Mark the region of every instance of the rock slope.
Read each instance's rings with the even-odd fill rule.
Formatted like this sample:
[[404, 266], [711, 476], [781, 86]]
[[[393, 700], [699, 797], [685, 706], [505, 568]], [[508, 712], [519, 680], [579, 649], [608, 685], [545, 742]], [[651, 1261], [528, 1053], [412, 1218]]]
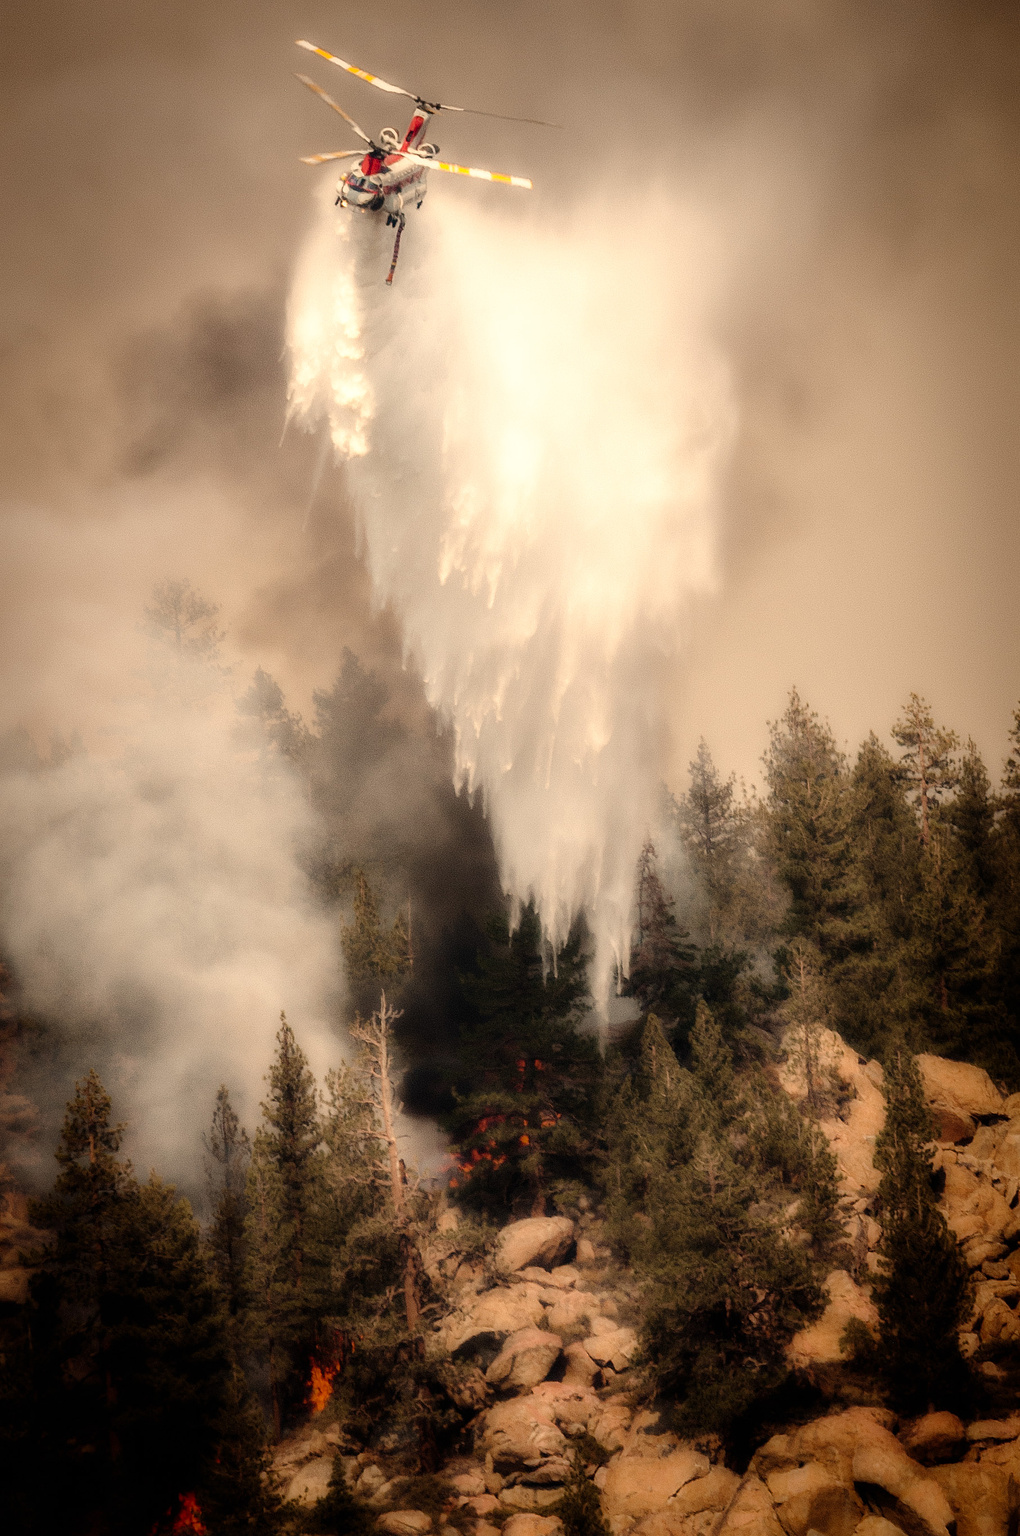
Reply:
[[[613, 1269], [596, 1219], [530, 1218], [502, 1229], [490, 1267], [458, 1260], [455, 1212], [446, 1212], [426, 1261], [452, 1290], [452, 1306], [435, 1330], [434, 1347], [469, 1363], [468, 1389], [475, 1407], [473, 1454], [450, 1463], [444, 1471], [454, 1492], [443, 1514], [399, 1508], [401, 1481], [371, 1452], [344, 1460], [349, 1482], [378, 1514], [379, 1529], [391, 1536], [409, 1536], [451, 1523], [474, 1536], [560, 1536], [555, 1512], [578, 1445], [592, 1467], [612, 1536], [955, 1536], [1013, 1536], [1020, 1525], [1020, 1416], [966, 1424], [948, 1411], [901, 1423], [885, 1409], [849, 1407], [763, 1443], [742, 1474], [724, 1465], [714, 1444], [685, 1442], [666, 1430], [628, 1393], [628, 1370], [638, 1354], [639, 1298], [627, 1275]], [[975, 1310], [961, 1341], [970, 1354], [983, 1342], [1020, 1338], [1020, 1095], [1005, 1100], [981, 1070], [927, 1055], [919, 1059], [925, 1088], [941, 1133], [934, 1166], [945, 1174], [943, 1211], [975, 1276]], [[837, 1035], [825, 1035], [825, 1057], [837, 1107], [823, 1123], [837, 1160], [856, 1272], [836, 1271], [825, 1281], [829, 1302], [820, 1320], [793, 1338], [790, 1360], [808, 1372], [839, 1367], [839, 1337], [851, 1316], [875, 1326], [867, 1279], [876, 1266], [878, 1178], [871, 1153], [884, 1116], [880, 1065], [860, 1059]], [[280, 1447], [275, 1458], [291, 1499], [312, 1504], [328, 1483], [337, 1438], [310, 1428]], [[787, 1069], [782, 1084], [795, 1099], [807, 1091], [795, 1070]]]

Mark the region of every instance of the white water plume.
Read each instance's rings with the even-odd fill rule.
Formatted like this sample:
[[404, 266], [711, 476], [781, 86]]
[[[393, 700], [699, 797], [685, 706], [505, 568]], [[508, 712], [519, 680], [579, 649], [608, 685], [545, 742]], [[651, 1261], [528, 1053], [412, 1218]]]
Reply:
[[690, 212], [658, 210], [654, 230], [601, 208], [560, 217], [553, 231], [441, 191], [409, 222], [393, 289], [383, 285], [393, 239], [380, 220], [332, 207], [332, 178], [295, 273], [288, 324], [292, 411], [311, 427], [325, 420], [338, 456], [344, 458], [377, 602], [392, 604], [402, 619], [407, 650], [423, 673], [430, 701], [455, 728], [457, 774], [485, 797], [506, 888], [517, 903], [534, 897], [551, 943], [562, 941], [576, 913], [586, 910], [596, 939], [595, 997], [606, 1002], [615, 964], [628, 956], [635, 862], [650, 827], [666, 762], [673, 663], [682, 650], [689, 600], [715, 585], [717, 491], [736, 420], [726, 368], [709, 338], [712, 232]]

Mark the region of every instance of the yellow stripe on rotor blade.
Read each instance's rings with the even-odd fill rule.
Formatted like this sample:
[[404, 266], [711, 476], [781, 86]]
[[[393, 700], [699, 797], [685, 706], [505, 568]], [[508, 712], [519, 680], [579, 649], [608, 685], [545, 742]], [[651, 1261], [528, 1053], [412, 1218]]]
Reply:
[[530, 179], [490, 172], [480, 169], [443, 162], [436, 161], [428, 162], [435, 167], [448, 172], [465, 175], [478, 179], [482, 179], [492, 182], [497, 182], [533, 190], [533, 184]]
[[413, 98], [412, 94], [375, 76], [304, 40], [298, 40], [296, 45], [302, 47], [333, 63], [363, 80], [391, 93], [402, 94]]

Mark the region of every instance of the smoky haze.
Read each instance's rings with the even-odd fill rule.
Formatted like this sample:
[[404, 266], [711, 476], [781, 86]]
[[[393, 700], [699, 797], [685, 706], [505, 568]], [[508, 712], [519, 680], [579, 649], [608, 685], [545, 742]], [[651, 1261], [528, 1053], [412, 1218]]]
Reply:
[[[458, 160], [533, 176], [537, 190], [491, 214], [549, 235], [599, 202], [667, 247], [677, 232], [656, 214], [678, 185], [715, 233], [712, 339], [726, 365], [738, 425], [718, 502], [714, 583], [691, 603], [683, 647], [662, 686], [663, 766], [676, 786], [702, 733], [722, 767], [754, 776], [766, 729], [792, 681], [850, 743], [889, 724], [910, 688], [927, 693], [943, 721], [974, 737], [996, 771], [1020, 675], [1015, 607], [1017, 442], [1018, 20], [1012, 4], [809, 4], [713, 2], [693, 5], [438, 7], [422, 25], [319, 5], [36, 6], [4, 17], [5, 279], [0, 296], [0, 465], [2, 469], [2, 728], [27, 728], [44, 752], [51, 734], [79, 732], [94, 763], [120, 762], [139, 687], [139, 616], [154, 581], [181, 573], [222, 606], [225, 660], [240, 691], [259, 664], [280, 680], [290, 705], [310, 715], [312, 690], [330, 686], [347, 644], [387, 681], [394, 713], [423, 729], [428, 717], [395, 614], [375, 608], [357, 551], [344, 471], [318, 462], [315, 440], [284, 434], [283, 313], [290, 269], [314, 217], [313, 178], [296, 157], [335, 145], [331, 116], [292, 80], [304, 35], [385, 76], [456, 102], [564, 122], [563, 133], [472, 118], [440, 119], [432, 135]], [[87, 901], [69, 899], [66, 868], [41, 853], [48, 816], [23, 786], [7, 798], [4, 907], [21, 952], [80, 944]], [[316, 979], [296, 988], [308, 1000], [340, 985], [332, 939], [321, 950], [311, 898], [289, 886], [302, 812], [288, 789], [273, 804], [280, 835], [273, 912], [305, 912]], [[442, 201], [484, 223], [501, 191], [444, 177], [417, 218], [428, 220]], [[131, 1051], [160, 1055], [187, 1076], [189, 1054], [145, 1006]], [[389, 100], [337, 75], [332, 90], [370, 130], [392, 119]], [[117, 956], [93, 923], [89, 944], [108, 948], [103, 965], [79, 955], [82, 1015]], [[89, 801], [77, 762], [60, 769], [62, 791]], [[453, 813], [452, 843], [465, 836], [474, 869], [485, 857]], [[290, 1001], [264, 997], [262, 1032]], [[224, 730], [212, 759], [222, 766], [236, 745]], [[238, 890], [255, 878], [243, 858], [233, 866]], [[129, 808], [114, 837], [138, 837]], [[256, 793], [236, 805], [259, 823]], [[310, 1020], [329, 1006], [297, 1001]], [[57, 1008], [42, 986], [33, 1005]], [[616, 302], [632, 302], [624, 273]]]

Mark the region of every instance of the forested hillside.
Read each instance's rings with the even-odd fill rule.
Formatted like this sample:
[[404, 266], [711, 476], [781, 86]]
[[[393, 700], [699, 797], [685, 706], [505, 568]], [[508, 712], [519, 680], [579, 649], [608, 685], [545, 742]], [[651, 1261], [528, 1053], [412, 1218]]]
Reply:
[[[817, 1455], [755, 1451], [775, 1433], [867, 1410], [883, 1434], [936, 1410], [961, 1420], [1012, 1412], [1020, 1371], [1013, 1213], [1020, 1180], [1004, 1153], [1020, 1084], [1020, 709], [1012, 722], [1001, 778], [916, 695], [850, 759], [796, 690], [770, 731], [760, 795], [744, 791], [700, 746], [687, 783], [668, 793], [635, 874], [635, 945], [619, 988], [635, 1000], [635, 1021], [605, 1037], [591, 1008], [584, 921], [553, 955], [530, 908], [513, 925], [500, 902], [482, 811], [443, 785], [441, 740], [429, 769], [378, 680], [349, 653], [309, 726], [290, 710], [275, 680], [259, 671], [239, 710], [304, 784], [322, 833], [307, 859], [322, 901], [334, 914], [350, 992], [332, 1071], [315, 1081], [296, 1029], [282, 1016], [257, 1124], [241, 1125], [227, 1081], [203, 1111], [207, 1196], [201, 1216], [155, 1173], [143, 1178], [122, 1156], [124, 1127], [93, 1063], [82, 1060], [59, 1139], [52, 1187], [31, 1201], [10, 1185], [3, 1228], [1, 1442], [10, 1528], [28, 1532], [366, 1532], [377, 1518], [392, 1536], [443, 1524], [485, 1536], [511, 1518], [540, 1519], [511, 1536], [605, 1536], [661, 1516], [617, 1487], [638, 1431], [664, 1436], [655, 1457], [700, 1456], [693, 1478], [713, 1496], [647, 1536], [703, 1536], [710, 1530], [924, 1536], [946, 1530], [945, 1515], [856, 1470], [805, 1523], [772, 1491], [781, 1524], [726, 1524], [733, 1501]], [[553, 1416], [532, 1457], [500, 1450], [500, 1423], [541, 1383], [580, 1394], [586, 1417]], [[449, 1168], [422, 1180], [407, 1162], [400, 1118], [402, 1100], [437, 1117], [449, 1141]], [[16, 1072], [26, 1037], [15, 988], [4, 1025], [10, 1134], [26, 1134]], [[943, 1093], [944, 1058], [980, 1068], [978, 1098]], [[415, 816], [389, 817], [395, 783], [417, 796]], [[974, 1296], [1009, 1313], [986, 1330]], [[816, 1340], [837, 1315], [836, 1343], [825, 1353]], [[982, 1220], [965, 1225], [964, 1192]]]

